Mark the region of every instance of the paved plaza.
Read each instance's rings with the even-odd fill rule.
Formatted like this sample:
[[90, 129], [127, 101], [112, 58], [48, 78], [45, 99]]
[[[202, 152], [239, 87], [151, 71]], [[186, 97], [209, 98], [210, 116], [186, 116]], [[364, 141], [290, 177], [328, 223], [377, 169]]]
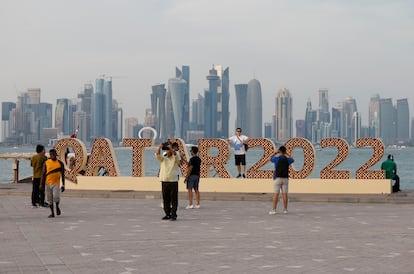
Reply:
[[268, 215], [271, 203], [267, 201], [202, 201], [200, 209], [185, 209], [186, 201], [181, 198], [177, 221], [162, 221], [163, 214], [159, 199], [84, 198], [68, 197], [63, 193], [61, 206], [63, 215], [48, 219], [49, 208], [32, 208], [29, 196], [0, 195], [0, 273], [240, 273], [414, 273], [414, 225], [413, 204], [406, 204], [290, 202], [288, 214]]

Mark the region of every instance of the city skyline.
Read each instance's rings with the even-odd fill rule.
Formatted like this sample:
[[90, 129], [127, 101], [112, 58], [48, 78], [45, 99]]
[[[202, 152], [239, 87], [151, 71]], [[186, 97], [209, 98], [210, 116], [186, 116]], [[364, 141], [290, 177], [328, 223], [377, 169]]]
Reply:
[[245, 83], [253, 79], [260, 81], [263, 101], [263, 123], [271, 122], [277, 91], [285, 86], [293, 97], [293, 120], [304, 119], [307, 99], [312, 97], [312, 106], [317, 107], [317, 91], [322, 88], [328, 88], [330, 107], [350, 96], [357, 100], [363, 126], [367, 124], [369, 98], [378, 93], [383, 98], [408, 98], [410, 109], [414, 109], [412, 91], [414, 80], [410, 74], [414, 68], [414, 57], [410, 54], [414, 39], [412, 32], [414, 21], [412, 14], [414, 3], [406, 1], [370, 1], [362, 3], [358, 1], [256, 1], [251, 5], [238, 1], [171, 1], [129, 2], [75, 1], [65, 4], [50, 0], [41, 1], [5, 0], [0, 11], [0, 27], [4, 41], [0, 46], [1, 67], [0, 74], [1, 101], [16, 102], [17, 96], [28, 88], [42, 88], [42, 102], [51, 102], [55, 108], [57, 98], [75, 98], [85, 84], [94, 82], [98, 75], [105, 74], [113, 77], [113, 92], [125, 112], [124, 117], [137, 117], [141, 124], [144, 120], [145, 112], [150, 106], [151, 87], [159, 82], [167, 85], [169, 79], [174, 77], [175, 68], [185, 64], [191, 67], [190, 92], [190, 102], [209, 87], [205, 76], [212, 64], [219, 64], [230, 69], [230, 132], [236, 118], [236, 99], [234, 85]]

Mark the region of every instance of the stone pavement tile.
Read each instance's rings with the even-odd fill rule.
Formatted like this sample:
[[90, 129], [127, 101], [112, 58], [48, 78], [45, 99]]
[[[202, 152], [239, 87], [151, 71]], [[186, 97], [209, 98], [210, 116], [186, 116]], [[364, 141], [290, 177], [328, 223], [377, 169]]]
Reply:
[[[177, 222], [162, 221], [163, 212], [160, 206], [160, 200], [130, 199], [108, 199], [62, 198], [62, 215], [53, 219], [47, 219], [48, 210], [33, 210], [27, 205], [28, 201], [25, 197], [0, 196], [0, 222], [8, 225], [0, 228], [0, 238], [5, 239], [11, 236], [16, 246], [9, 244], [7, 252], [0, 251], [0, 263], [13, 260], [13, 266], [5, 264], [10, 272], [22, 273], [19, 267], [27, 267], [23, 259], [35, 258], [31, 265], [38, 266], [39, 261], [48, 272], [97, 273], [208, 273], [379, 273], [411, 273], [414, 266], [414, 220], [412, 216], [412, 205], [407, 204], [289, 203], [289, 214], [268, 215], [271, 202], [223, 201], [203, 201], [200, 209], [185, 210], [186, 201], [181, 199]], [[16, 255], [23, 258], [17, 262], [13, 259]]]

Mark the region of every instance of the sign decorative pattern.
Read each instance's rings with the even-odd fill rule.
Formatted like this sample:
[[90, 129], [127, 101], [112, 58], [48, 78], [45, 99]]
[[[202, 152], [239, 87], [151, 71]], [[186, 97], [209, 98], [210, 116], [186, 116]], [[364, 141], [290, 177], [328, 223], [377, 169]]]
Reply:
[[[225, 166], [230, 157], [230, 150], [227, 141], [223, 139], [212, 139], [204, 138], [198, 140], [199, 156], [202, 161], [200, 172], [200, 177], [205, 178], [210, 177], [210, 165], [214, 168], [218, 175], [218, 177], [225, 178], [231, 178], [230, 174]], [[212, 148], [216, 148], [218, 152], [218, 156], [211, 156], [211, 152]]]
[[125, 138], [124, 140], [123, 138], [123, 143], [124, 147], [132, 147], [132, 176], [137, 177], [143, 177], [144, 175], [145, 157], [144, 149], [147, 147], [152, 147], [153, 145], [153, 140], [148, 138]]
[[289, 170], [289, 177], [295, 179], [304, 179], [311, 175], [315, 165], [315, 151], [313, 146], [311, 142], [307, 139], [297, 137], [299, 138], [293, 138], [288, 140], [285, 144], [285, 146], [289, 155], [292, 155], [295, 147], [298, 147], [302, 148], [304, 156], [304, 164], [301, 170], [297, 170], [294, 168], [294, 164], [290, 165]]
[[[112, 145], [109, 139], [103, 138], [96, 138], [88, 160], [85, 144], [76, 138], [66, 138], [58, 141], [55, 147], [57, 151], [59, 159], [65, 161], [64, 156], [67, 149], [72, 148], [75, 155], [75, 160], [72, 170], [65, 170], [65, 176], [76, 184], [78, 173], [87, 165], [85, 176], [97, 176], [100, 168], [104, 168], [108, 176], [120, 176], [119, 168]], [[202, 178], [210, 177], [211, 167], [215, 170], [217, 177], [226, 178], [232, 177], [226, 167], [226, 165], [230, 158], [230, 148], [226, 140], [213, 138], [203, 138], [198, 140], [199, 156], [202, 161], [200, 173]], [[350, 151], [348, 143], [340, 138], [328, 138], [320, 140], [322, 148], [336, 147], [338, 151], [337, 157], [321, 170], [320, 179], [350, 179], [350, 170], [334, 170], [339, 164], [346, 160]], [[367, 170], [381, 160], [384, 153], [384, 145], [380, 139], [374, 138], [362, 138], [356, 140], [356, 148], [369, 147], [373, 149], [373, 154], [355, 173], [357, 179], [385, 179], [385, 172], [381, 170]], [[303, 165], [300, 170], [296, 170], [293, 163], [289, 169], [290, 178], [299, 179], [305, 179], [312, 174], [316, 162], [314, 146], [305, 138], [291, 138], [285, 144], [288, 153], [292, 155], [295, 148], [302, 148], [304, 157]], [[263, 156], [247, 170], [247, 178], [270, 179], [273, 175], [273, 170], [259, 170], [269, 162], [275, 151], [275, 146], [271, 140], [262, 138], [252, 138], [248, 140], [249, 147], [263, 147]], [[135, 178], [144, 176], [144, 148], [153, 146], [152, 139], [125, 138], [123, 142], [125, 147], [132, 147], [132, 174]], [[179, 153], [184, 155], [180, 162], [180, 168], [183, 175], [187, 173], [188, 169], [187, 165], [189, 158], [188, 150], [183, 140], [176, 138], [172, 138], [168, 141], [179, 143]]]
[[59, 140], [55, 147], [57, 154], [58, 159], [65, 163], [66, 162], [65, 155], [68, 148], [72, 148], [75, 158], [72, 169], [65, 169], [65, 177], [72, 181], [72, 182], [77, 183], [77, 177], [79, 173], [84, 167], [86, 163], [87, 159], [86, 147], [84, 143], [79, 140], [75, 138], [66, 138]]
[[258, 138], [251, 138], [248, 140], [248, 144], [250, 148], [255, 147], [262, 147], [263, 149], [263, 155], [260, 160], [247, 170], [247, 177], [249, 178], [253, 178], [272, 179], [274, 171], [272, 170], [260, 170], [260, 168], [267, 164], [275, 153], [276, 149], [274, 144], [270, 139]]
[[86, 176], [97, 176], [100, 168], [104, 168], [106, 171], [108, 176], [119, 176], [120, 172], [119, 171], [118, 165], [113, 148], [112, 144], [110, 140], [106, 138], [98, 138], [94, 140], [94, 141], [88, 161], [87, 169], [85, 173]]

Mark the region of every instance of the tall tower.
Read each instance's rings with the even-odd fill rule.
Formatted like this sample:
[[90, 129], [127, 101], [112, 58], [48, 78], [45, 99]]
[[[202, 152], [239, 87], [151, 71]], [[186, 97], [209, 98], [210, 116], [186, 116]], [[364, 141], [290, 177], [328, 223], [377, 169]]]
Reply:
[[236, 110], [237, 114], [235, 122], [235, 128], [240, 127], [246, 134], [250, 134], [250, 133], [247, 129], [247, 105], [248, 104], [247, 99], [247, 95], [248, 85], [246, 84], [235, 84], [236, 106]]
[[385, 145], [390, 145], [394, 143], [396, 134], [396, 128], [394, 116], [395, 115], [394, 110], [394, 109], [391, 98], [382, 98], [384, 99], [380, 99], [380, 126], [379, 128], [380, 132], [380, 136], [382, 139]]
[[408, 101], [405, 97], [404, 99], [398, 99], [396, 103], [396, 134], [397, 142], [401, 143], [405, 143], [409, 141], [409, 118], [410, 120], [409, 113], [409, 108]]
[[189, 130], [190, 124], [190, 71], [190, 67], [185, 65], [183, 65], [181, 71], [180, 69], [176, 67], [176, 78], [182, 79], [186, 82], [185, 89], [184, 99], [182, 107], [182, 122], [181, 120], [182, 126], [182, 137], [185, 137], [187, 130]]
[[218, 90], [220, 83], [220, 78], [217, 74], [217, 70], [213, 67], [209, 72], [209, 75], [206, 77], [209, 83], [209, 88], [205, 92], [204, 99], [205, 97], [205, 112], [204, 116], [209, 119], [205, 119], [204, 128], [204, 137], [209, 138], [218, 138], [217, 130], [217, 126], [219, 117], [218, 112]]
[[155, 129], [156, 129], [159, 138], [163, 140], [165, 139], [167, 135], [166, 128], [166, 117], [165, 113], [166, 109], [166, 93], [165, 84], [158, 84], [152, 86], [151, 103], [151, 109], [152, 113], [156, 115]]
[[[184, 79], [178, 78], [173, 78], [168, 80], [168, 88], [171, 95], [171, 99], [173, 114], [174, 112], [175, 130], [174, 137], [185, 138], [184, 124], [185, 102], [187, 94], [187, 83]], [[188, 115], [188, 110], [187, 113]]]
[[341, 126], [342, 124], [341, 132], [342, 138], [346, 140], [349, 144], [353, 144], [353, 136], [352, 134], [354, 126], [353, 120], [352, 118], [354, 114], [354, 112], [357, 112], [357, 108], [356, 101], [354, 98], [350, 97], [346, 97], [344, 101], [343, 100], [342, 117]]
[[288, 89], [286, 88], [281, 88], [278, 92], [276, 100], [276, 124], [277, 132], [276, 141], [284, 142], [291, 138], [292, 138], [293, 121], [292, 112], [292, 98]]
[[308, 97], [307, 104], [307, 105], [305, 113], [304, 137], [313, 143], [314, 143], [315, 139], [313, 136], [313, 126], [317, 119], [317, 114], [316, 110], [313, 110], [312, 107], [311, 99], [309, 98]]
[[92, 134], [92, 127], [93, 129], [92, 120], [92, 98], [94, 91], [93, 85], [90, 83], [84, 85], [83, 91], [76, 96], [80, 99], [80, 106], [78, 109], [77, 117], [75, 123], [75, 127], [79, 129], [78, 138], [85, 142], [89, 142]]
[[379, 125], [380, 105], [380, 95], [376, 94], [370, 98], [369, 106], [368, 121], [368, 125], [371, 138], [372, 137], [380, 137]]
[[103, 122], [104, 126], [104, 136], [108, 139], [113, 140], [113, 131], [112, 126], [113, 122], [112, 118], [113, 114], [112, 101], [112, 79], [111, 77], [107, 77], [104, 81], [104, 90], [103, 88], [104, 94], [104, 117], [105, 117]]
[[247, 97], [247, 107], [246, 111], [247, 115], [247, 128], [242, 130], [251, 137], [256, 138], [263, 138], [263, 133], [262, 126], [263, 128], [262, 119], [262, 105], [261, 86], [259, 80], [253, 79], [248, 82]]
[[328, 90], [329, 89], [324, 88], [320, 88], [318, 94], [319, 92], [319, 110], [318, 108], [319, 115], [318, 120], [319, 122], [328, 123], [330, 122], [329, 103]]
[[103, 137], [105, 136], [105, 130], [104, 117], [106, 117], [104, 112], [105, 110], [105, 96], [103, 91], [104, 89], [104, 79], [105, 78], [101, 77], [96, 80], [96, 88], [95, 92], [92, 97], [92, 135], [94, 138]]

